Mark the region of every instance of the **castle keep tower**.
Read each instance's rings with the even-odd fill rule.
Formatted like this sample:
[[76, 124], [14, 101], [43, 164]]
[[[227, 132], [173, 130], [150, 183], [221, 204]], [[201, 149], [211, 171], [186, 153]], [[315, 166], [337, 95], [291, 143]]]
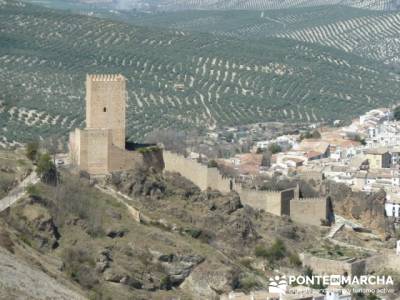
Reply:
[[121, 75], [87, 75], [86, 82], [86, 129], [95, 129], [102, 128], [111, 130], [112, 139], [112, 143], [116, 146], [123, 149], [125, 148], [125, 116], [126, 94], [126, 79]]
[[133, 168], [138, 159], [137, 153], [125, 150], [125, 116], [126, 94], [126, 79], [121, 74], [117, 75], [87, 75], [86, 80], [86, 129], [77, 129], [70, 133], [69, 143], [71, 162], [77, 166], [79, 170], [88, 172], [91, 175], [104, 175], [114, 171], [129, 169]]

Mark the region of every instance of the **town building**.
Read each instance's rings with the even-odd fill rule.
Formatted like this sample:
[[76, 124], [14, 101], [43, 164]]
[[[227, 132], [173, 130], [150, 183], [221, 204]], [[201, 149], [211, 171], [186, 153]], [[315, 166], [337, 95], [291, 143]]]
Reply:
[[392, 163], [392, 159], [391, 155], [387, 149], [385, 148], [374, 148], [372, 149], [368, 149], [366, 152], [366, 159], [368, 160], [370, 169], [389, 168], [390, 168]]

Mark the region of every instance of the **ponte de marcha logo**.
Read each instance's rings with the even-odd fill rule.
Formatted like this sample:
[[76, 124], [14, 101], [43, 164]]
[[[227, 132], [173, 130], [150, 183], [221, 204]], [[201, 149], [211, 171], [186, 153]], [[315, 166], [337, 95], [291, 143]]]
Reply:
[[380, 275], [364, 275], [358, 276], [336, 275], [315, 275], [311, 276], [301, 275], [296, 276], [288, 275], [277, 275], [269, 278], [269, 292], [272, 293], [283, 294], [290, 293], [290, 286], [333, 286], [344, 287], [349, 285], [354, 286], [393, 286], [394, 282], [392, 276]]
[[286, 293], [286, 291], [288, 287], [288, 281], [286, 276], [284, 275], [277, 275], [273, 277], [270, 277], [269, 280], [269, 292], [273, 293], [277, 293], [282, 294]]

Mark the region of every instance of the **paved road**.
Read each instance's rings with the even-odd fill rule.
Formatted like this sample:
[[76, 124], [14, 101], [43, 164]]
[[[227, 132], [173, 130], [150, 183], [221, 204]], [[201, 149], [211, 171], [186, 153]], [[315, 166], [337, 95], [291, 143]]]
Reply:
[[12, 205], [27, 194], [26, 191], [26, 187], [32, 184], [39, 182], [39, 178], [37, 176], [36, 172], [33, 171], [33, 172], [8, 193], [8, 195], [0, 200], [0, 212], [3, 211]]

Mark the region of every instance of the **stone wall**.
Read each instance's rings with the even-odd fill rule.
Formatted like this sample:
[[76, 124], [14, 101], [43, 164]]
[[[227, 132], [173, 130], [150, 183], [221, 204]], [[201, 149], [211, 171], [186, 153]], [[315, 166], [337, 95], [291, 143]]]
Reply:
[[118, 171], [130, 169], [134, 169], [137, 165], [139, 165], [142, 159], [142, 155], [139, 152], [135, 151], [129, 151], [123, 150], [113, 145], [110, 145], [109, 156], [109, 163], [108, 161], [110, 171]]
[[287, 207], [290, 200], [284, 199], [282, 192], [274, 191], [261, 191], [255, 190], [243, 189], [239, 187], [237, 191], [241, 199], [242, 203], [250, 206], [257, 209], [261, 209], [272, 214], [280, 216], [288, 213], [283, 213], [288, 209], [283, 209], [283, 206]]
[[139, 167], [148, 168], [152, 167], [160, 171], [164, 168], [162, 149], [153, 149], [149, 151], [141, 153], [140, 151], [130, 151], [116, 147], [112, 142], [112, 131], [109, 129], [88, 129], [80, 130], [78, 129], [70, 133], [69, 151], [72, 164], [77, 166], [80, 171], [85, 171], [94, 176], [99, 175], [105, 175], [117, 171], [133, 169]]
[[222, 176], [217, 168], [210, 168], [195, 161], [169, 151], [164, 151], [165, 170], [179, 173], [197, 185], [201, 190], [214, 189], [226, 193], [232, 190], [237, 192], [241, 199], [242, 203], [257, 209], [261, 209], [272, 214], [279, 216], [285, 215], [290, 216], [294, 221], [311, 225], [320, 225], [322, 219], [326, 219], [327, 215], [327, 202], [325, 198], [307, 199], [298, 199], [298, 191], [295, 189], [289, 189], [282, 191], [262, 191], [245, 189], [231, 179]]
[[109, 130], [105, 129], [89, 129], [85, 130], [81, 130], [75, 138], [79, 138], [79, 152], [77, 153], [80, 169], [88, 172], [95, 175], [108, 173], [108, 161], [109, 153], [111, 142], [110, 137]]
[[378, 272], [383, 270], [381, 269], [385, 269], [399, 271], [400, 269], [400, 256], [399, 256], [395, 254], [395, 250], [392, 250], [392, 252], [383, 252], [370, 257], [366, 260], [366, 272], [369, 273]]
[[232, 190], [238, 193], [243, 203], [258, 209], [262, 209], [273, 214], [280, 216], [284, 213], [288, 215], [290, 211], [289, 204], [290, 200], [294, 198], [294, 190], [287, 190], [282, 192], [272, 191], [262, 191], [243, 189], [240, 185], [235, 183], [233, 179], [228, 178], [221, 175], [217, 168], [208, 168], [207, 166], [169, 151], [164, 151], [163, 153], [166, 171], [175, 172], [179, 173], [183, 176], [191, 181], [195, 184], [202, 190], [213, 189], [218, 190], [224, 193], [228, 193]]
[[321, 225], [321, 220], [326, 220], [328, 216], [327, 213], [327, 199], [323, 197], [319, 198], [307, 198], [293, 199], [290, 204], [290, 216], [292, 220], [299, 223], [316, 225], [317, 226]]
[[308, 266], [313, 270], [314, 274], [321, 275], [341, 275], [356, 276], [365, 275], [366, 269], [366, 260], [362, 260], [352, 259], [342, 261], [318, 257], [307, 253], [300, 254], [300, 258], [304, 267]]
[[163, 152], [165, 167], [165, 171], [175, 172], [179, 173], [186, 178], [191, 181], [196, 185], [202, 190], [208, 189], [208, 170], [207, 166], [201, 164], [195, 161], [188, 159], [184, 158], [184, 157], [174, 153], [167, 151]]

